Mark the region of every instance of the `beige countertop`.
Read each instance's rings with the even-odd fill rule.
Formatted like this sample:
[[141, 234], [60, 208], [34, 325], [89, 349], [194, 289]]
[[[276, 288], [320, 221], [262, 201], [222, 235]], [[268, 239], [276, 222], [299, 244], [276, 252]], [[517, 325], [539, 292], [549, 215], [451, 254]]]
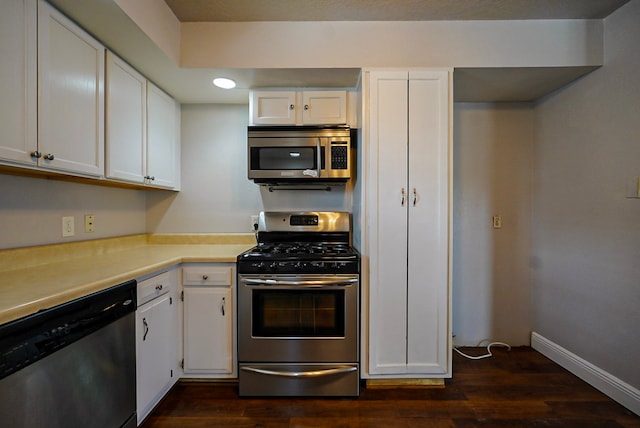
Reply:
[[250, 234], [228, 234], [221, 235], [199, 234], [177, 235], [137, 235], [126, 237], [24, 248], [0, 251], [0, 324], [8, 322], [36, 312], [110, 287], [181, 263], [200, 262], [235, 263], [237, 255], [255, 245], [255, 237]]

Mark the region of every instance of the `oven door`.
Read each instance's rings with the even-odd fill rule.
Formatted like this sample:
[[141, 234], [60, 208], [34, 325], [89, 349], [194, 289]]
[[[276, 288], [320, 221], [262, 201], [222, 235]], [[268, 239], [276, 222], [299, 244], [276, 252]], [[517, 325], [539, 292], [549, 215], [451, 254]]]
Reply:
[[359, 343], [358, 337], [359, 299], [358, 295], [359, 275], [305, 275], [291, 276], [239, 275], [238, 304], [238, 358], [239, 362], [278, 363], [316, 363], [357, 362]]

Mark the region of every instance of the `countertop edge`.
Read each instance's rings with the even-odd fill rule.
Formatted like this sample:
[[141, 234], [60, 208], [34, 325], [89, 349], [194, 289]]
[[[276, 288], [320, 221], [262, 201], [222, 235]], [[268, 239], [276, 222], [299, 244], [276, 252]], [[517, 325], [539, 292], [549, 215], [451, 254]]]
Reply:
[[[132, 279], [138, 279], [146, 275], [186, 263], [235, 263], [238, 255], [247, 249], [251, 248], [252, 244], [184, 244], [177, 245], [165, 244], [154, 244], [139, 246], [111, 253], [96, 261], [90, 256], [55, 262], [13, 271], [4, 271], [0, 287], [0, 324], [8, 323], [35, 313], [108, 288]], [[50, 285], [43, 276], [50, 276], [54, 281], [62, 284], [50, 292], [37, 290], [37, 287], [45, 288]], [[33, 287], [19, 286], [21, 281]], [[93, 260], [97, 265], [91, 265]], [[105, 272], [103, 277], [101, 271]]]

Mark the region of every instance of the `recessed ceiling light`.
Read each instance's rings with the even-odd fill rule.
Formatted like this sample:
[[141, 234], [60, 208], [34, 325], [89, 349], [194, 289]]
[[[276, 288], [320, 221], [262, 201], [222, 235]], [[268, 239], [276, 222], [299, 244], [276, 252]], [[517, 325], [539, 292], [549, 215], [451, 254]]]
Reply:
[[236, 82], [234, 80], [226, 78], [216, 78], [214, 79], [213, 80], [213, 84], [218, 87], [225, 89], [231, 89], [235, 87], [236, 86]]

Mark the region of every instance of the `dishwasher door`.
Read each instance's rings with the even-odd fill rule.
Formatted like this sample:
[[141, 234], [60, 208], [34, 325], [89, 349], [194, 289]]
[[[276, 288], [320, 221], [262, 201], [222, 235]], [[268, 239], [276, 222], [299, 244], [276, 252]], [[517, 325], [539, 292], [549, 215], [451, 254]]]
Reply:
[[[65, 312], [71, 305], [56, 309], [63, 317], [50, 319], [43, 323], [30, 320], [29, 335], [23, 331], [4, 338], [10, 339], [23, 335], [9, 352], [24, 354], [22, 367], [0, 380], [0, 420], [2, 426], [15, 427], [115, 428], [136, 426], [135, 407], [136, 400], [135, 343], [135, 313], [129, 310], [135, 310], [135, 281], [132, 300], [127, 300], [130, 307], [126, 312], [103, 316], [119, 304], [100, 294], [100, 302], [83, 302], [83, 308], [70, 318], [64, 318]], [[0, 358], [0, 368], [5, 372], [11, 361], [7, 360], [6, 346]], [[63, 343], [51, 339], [63, 339], [66, 332], [75, 336]], [[14, 354], [13, 365], [20, 364]], [[91, 331], [84, 336], [80, 330]]]

